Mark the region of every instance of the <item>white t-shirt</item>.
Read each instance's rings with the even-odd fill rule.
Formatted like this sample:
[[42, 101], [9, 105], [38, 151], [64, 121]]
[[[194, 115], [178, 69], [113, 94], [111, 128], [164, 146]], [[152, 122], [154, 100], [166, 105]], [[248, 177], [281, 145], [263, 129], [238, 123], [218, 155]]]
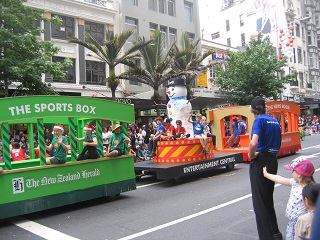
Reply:
[[108, 138], [108, 139], [104, 141], [103, 139], [103, 144], [109, 144], [109, 140], [112, 134], [113, 133], [109, 131], [105, 133], [103, 131], [102, 134], [102, 138], [105, 139], [103, 138]]

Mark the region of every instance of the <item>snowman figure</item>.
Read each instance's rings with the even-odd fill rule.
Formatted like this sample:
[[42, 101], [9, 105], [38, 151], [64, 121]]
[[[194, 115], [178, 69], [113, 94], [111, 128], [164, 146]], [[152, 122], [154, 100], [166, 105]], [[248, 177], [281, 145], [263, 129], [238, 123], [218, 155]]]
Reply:
[[168, 116], [175, 128], [177, 127], [176, 124], [176, 120], [181, 120], [182, 122], [182, 126], [186, 129], [186, 133], [191, 135], [189, 136], [193, 138], [193, 128], [192, 124], [188, 122], [188, 118], [192, 109], [192, 108], [191, 104], [189, 100], [187, 100], [187, 92], [186, 83], [185, 79], [175, 78], [174, 79], [170, 79], [168, 83], [168, 87], [166, 93], [170, 100], [167, 104], [167, 112]]

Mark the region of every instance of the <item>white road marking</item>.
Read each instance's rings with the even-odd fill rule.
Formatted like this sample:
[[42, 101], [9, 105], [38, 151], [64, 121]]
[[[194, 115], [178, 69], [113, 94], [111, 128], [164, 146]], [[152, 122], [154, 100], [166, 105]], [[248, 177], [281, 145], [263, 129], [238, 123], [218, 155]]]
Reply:
[[[64, 240], [81, 240], [79, 239], [62, 233], [58, 231], [32, 221], [18, 217], [17, 216], [16, 220], [10, 221], [15, 225], [43, 238], [49, 240], [57, 240], [55, 239]], [[241, 197], [230, 201], [220, 205], [213, 207], [191, 215], [172, 221], [150, 229], [119, 239], [117, 240], [128, 240], [136, 238], [143, 235], [174, 225], [202, 215], [219, 209], [230, 205], [248, 198], [251, 197], [251, 193]], [[159, 184], [165, 182], [163, 181], [139, 186], [138, 185], [137, 189], [150, 186]], [[320, 147], [320, 145], [310, 147], [301, 149], [304, 150]], [[275, 187], [281, 186], [280, 184], [276, 184]], [[320, 168], [314, 171], [320, 171]], [[318, 154], [312, 154], [317, 156]]]
[[161, 182], [157, 182], [143, 185], [135, 187], [137, 188], [137, 189], [150, 186], [155, 185], [166, 182], [164, 181], [159, 181]]
[[17, 220], [12, 222], [13, 224], [39, 236], [45, 238], [43, 239], [52, 240], [58, 240], [56, 239], [63, 240], [80, 240], [80, 239], [70, 236], [53, 229], [49, 228], [45, 226], [29, 220], [21, 218], [16, 218]]

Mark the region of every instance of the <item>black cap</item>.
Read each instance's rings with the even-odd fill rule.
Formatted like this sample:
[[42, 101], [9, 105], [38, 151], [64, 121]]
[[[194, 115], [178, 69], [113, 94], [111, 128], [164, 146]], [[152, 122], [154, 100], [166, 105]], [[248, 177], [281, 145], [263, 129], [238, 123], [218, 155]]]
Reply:
[[168, 86], [186, 86], [186, 82], [185, 79], [179, 78], [172, 78], [174, 79], [170, 79], [168, 82]]
[[265, 102], [263, 98], [259, 97], [255, 97], [252, 101], [251, 104], [251, 108], [256, 110], [260, 110], [265, 109], [266, 105], [265, 107]]

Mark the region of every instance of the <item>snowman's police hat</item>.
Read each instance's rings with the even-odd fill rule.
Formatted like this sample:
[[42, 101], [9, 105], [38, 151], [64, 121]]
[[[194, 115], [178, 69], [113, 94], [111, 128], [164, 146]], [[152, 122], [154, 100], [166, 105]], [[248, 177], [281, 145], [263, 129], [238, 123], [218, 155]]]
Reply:
[[174, 79], [170, 79], [168, 82], [168, 86], [186, 86], [186, 82], [185, 79], [181, 78], [172, 78]]

